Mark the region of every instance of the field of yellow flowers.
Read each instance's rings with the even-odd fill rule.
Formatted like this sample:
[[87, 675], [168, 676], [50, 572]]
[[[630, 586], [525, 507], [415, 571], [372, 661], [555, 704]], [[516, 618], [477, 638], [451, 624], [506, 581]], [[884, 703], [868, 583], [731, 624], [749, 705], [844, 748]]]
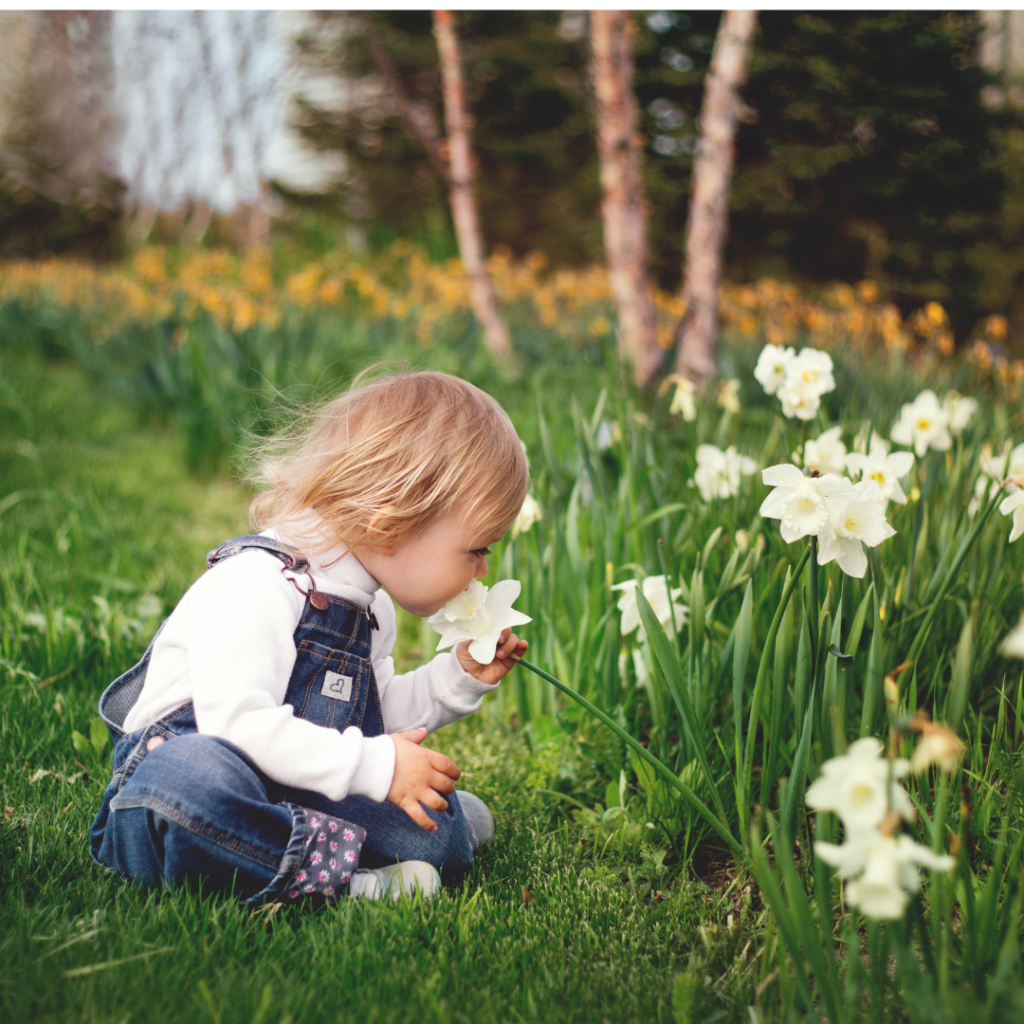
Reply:
[[[129, 325], [148, 327], [173, 319], [178, 324], [177, 343], [184, 344], [189, 324], [206, 315], [222, 330], [240, 334], [255, 327], [278, 328], [289, 309], [342, 311], [404, 326], [421, 346], [430, 346], [447, 320], [470, 314], [469, 292], [458, 259], [432, 263], [424, 251], [401, 238], [371, 259], [332, 254], [298, 268], [280, 269], [271, 250], [255, 249], [240, 255], [227, 250], [181, 251], [158, 247], [144, 248], [125, 264], [103, 267], [57, 258], [39, 261], [15, 261], [0, 265], [0, 304], [16, 302], [28, 308], [43, 305], [75, 313], [98, 345]], [[882, 300], [874, 281], [833, 285], [809, 294], [793, 284], [764, 279], [752, 284], [724, 284], [721, 295], [721, 321], [723, 338], [783, 346], [798, 343], [826, 350], [852, 346], [863, 352], [898, 349], [942, 358], [952, 356], [957, 342], [970, 342], [971, 358], [1009, 385], [1024, 382], [1024, 361], [1006, 357], [1007, 321], [997, 314], [983, 319], [967, 339], [954, 339], [944, 307], [931, 301], [905, 318], [894, 304]], [[551, 270], [541, 252], [517, 261], [507, 249], [497, 249], [488, 262], [500, 301], [522, 322], [535, 324], [576, 346], [612, 335], [614, 316], [608, 277], [603, 266]], [[667, 348], [685, 308], [679, 296], [655, 290], [660, 343]]]

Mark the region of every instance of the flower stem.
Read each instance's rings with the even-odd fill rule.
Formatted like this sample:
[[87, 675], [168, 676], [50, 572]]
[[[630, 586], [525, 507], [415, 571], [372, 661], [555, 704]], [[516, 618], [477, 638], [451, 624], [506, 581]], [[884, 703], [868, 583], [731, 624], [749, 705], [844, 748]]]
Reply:
[[811, 676], [812, 686], [816, 679], [818, 667], [819, 616], [818, 589], [818, 565], [817, 561], [818, 547], [818, 539], [815, 534], [810, 537], [808, 568], [809, 605], [807, 610], [811, 637], [811, 662], [812, 672]]
[[576, 691], [539, 667], [525, 659], [519, 659], [520, 664], [541, 677], [581, 705], [596, 718], [609, 728], [644, 760], [671, 786], [679, 792], [687, 803], [710, 825], [713, 830], [727, 845], [738, 863], [746, 863], [746, 854], [743, 848], [700, 798], [661, 761], [649, 751], [608, 715]]

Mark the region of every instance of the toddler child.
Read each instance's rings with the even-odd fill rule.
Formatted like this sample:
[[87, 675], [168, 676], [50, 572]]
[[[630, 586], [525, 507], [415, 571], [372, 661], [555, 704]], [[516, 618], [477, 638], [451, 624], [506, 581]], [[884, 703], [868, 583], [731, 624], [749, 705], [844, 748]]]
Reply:
[[209, 555], [206, 573], [195, 582], [157, 633], [141, 661], [107, 688], [99, 709], [115, 740], [113, 776], [91, 830], [91, 852], [96, 861], [143, 885], [197, 884], [233, 892], [246, 902], [354, 895], [381, 896], [417, 886], [427, 895], [464, 874], [477, 847], [493, 835], [493, 820], [483, 801], [454, 789], [461, 772], [450, 759], [421, 745], [428, 733], [477, 709], [528, 644], [506, 629], [490, 664], [478, 664], [468, 654], [468, 642], [409, 673], [395, 674], [391, 653], [397, 632], [393, 601], [416, 616], [430, 616], [488, 571], [488, 548], [505, 534], [521, 508], [529, 481], [525, 454], [509, 418], [492, 398], [463, 380], [441, 373], [416, 371], [359, 384], [324, 407], [305, 431], [261, 467], [266, 489], [253, 501], [252, 518], [261, 533], [228, 540]]

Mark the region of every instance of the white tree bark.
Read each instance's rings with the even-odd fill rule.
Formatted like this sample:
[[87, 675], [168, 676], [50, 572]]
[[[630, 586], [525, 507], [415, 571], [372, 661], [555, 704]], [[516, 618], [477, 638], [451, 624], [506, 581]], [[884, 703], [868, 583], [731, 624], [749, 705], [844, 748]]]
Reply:
[[729, 186], [734, 160], [734, 147], [739, 101], [738, 89], [745, 79], [747, 62], [758, 15], [753, 11], [725, 11], [719, 27], [704, 88], [700, 139], [694, 164], [692, 190], [686, 237], [685, 275], [682, 296], [687, 308], [681, 324], [677, 363], [677, 370], [698, 383], [716, 374], [715, 345], [718, 322], [718, 295], [722, 277], [722, 259], [727, 220]]
[[619, 318], [619, 348], [622, 359], [631, 365], [636, 384], [647, 385], [659, 371], [663, 354], [657, 343], [656, 313], [647, 272], [647, 210], [641, 175], [641, 142], [637, 104], [633, 88], [633, 41], [637, 30], [631, 12], [598, 10], [591, 12], [591, 36], [595, 87], [605, 249], [609, 278]]
[[462, 263], [468, 278], [473, 308], [477, 320], [484, 332], [486, 346], [497, 358], [508, 359], [512, 358], [512, 348], [507, 327], [499, 311], [493, 286], [486, 266], [473, 181], [473, 157], [469, 133], [471, 120], [467, 113], [460, 51], [452, 11], [434, 11], [434, 29], [441, 67], [450, 177], [449, 200]]
[[112, 17], [115, 91], [123, 124], [116, 160], [128, 187], [128, 203], [143, 228], [158, 211], [190, 216], [185, 236], [197, 242], [212, 217], [231, 218], [240, 243], [262, 241], [267, 225], [265, 180], [273, 175], [267, 155], [283, 125], [284, 105], [279, 87], [287, 62], [273, 12], [213, 11], [115, 11]]

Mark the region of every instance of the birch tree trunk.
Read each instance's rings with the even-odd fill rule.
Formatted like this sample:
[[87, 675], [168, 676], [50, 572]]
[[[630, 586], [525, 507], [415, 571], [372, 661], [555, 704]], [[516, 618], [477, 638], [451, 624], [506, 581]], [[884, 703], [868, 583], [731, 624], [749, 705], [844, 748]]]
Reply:
[[602, 195], [602, 213], [606, 259], [620, 326], [619, 348], [622, 359], [630, 364], [636, 384], [646, 386], [660, 370], [663, 354], [657, 343], [656, 313], [647, 275], [647, 210], [641, 175], [641, 141], [637, 105], [633, 85], [633, 41], [637, 30], [631, 12], [596, 10], [591, 12], [591, 34]]
[[471, 121], [467, 113], [460, 52], [452, 11], [433, 11], [434, 27], [442, 75], [444, 107], [449, 159], [449, 200], [461, 258], [469, 283], [472, 304], [476, 318], [484, 332], [486, 345], [493, 354], [503, 359], [511, 359], [512, 351], [508, 330], [499, 312], [492, 282], [486, 267], [473, 181], [473, 157], [469, 133]]
[[682, 296], [687, 308], [681, 324], [677, 363], [679, 372], [699, 382], [716, 374], [715, 343], [718, 321], [718, 295], [722, 277], [722, 258], [727, 218], [728, 193], [734, 158], [734, 144], [739, 103], [738, 90], [745, 78], [748, 57], [758, 15], [753, 11], [725, 11], [718, 30], [706, 79], [701, 115], [701, 134], [694, 165], [692, 190], [685, 245], [685, 275]]

